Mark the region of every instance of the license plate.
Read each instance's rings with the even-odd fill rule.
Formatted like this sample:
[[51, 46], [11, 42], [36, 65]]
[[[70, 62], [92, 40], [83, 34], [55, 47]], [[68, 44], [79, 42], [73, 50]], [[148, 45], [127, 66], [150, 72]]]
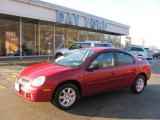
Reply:
[[15, 83], [15, 90], [19, 92], [19, 84], [17, 83]]

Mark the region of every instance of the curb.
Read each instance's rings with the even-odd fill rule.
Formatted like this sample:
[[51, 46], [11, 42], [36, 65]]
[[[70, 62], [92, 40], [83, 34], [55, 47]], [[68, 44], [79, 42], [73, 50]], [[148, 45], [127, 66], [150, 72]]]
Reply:
[[2, 63], [4, 62], [0, 63], [0, 66], [15, 65], [22, 65], [33, 64], [45, 62], [49, 62], [47, 61], [18, 61], [14, 62], [6, 62]]

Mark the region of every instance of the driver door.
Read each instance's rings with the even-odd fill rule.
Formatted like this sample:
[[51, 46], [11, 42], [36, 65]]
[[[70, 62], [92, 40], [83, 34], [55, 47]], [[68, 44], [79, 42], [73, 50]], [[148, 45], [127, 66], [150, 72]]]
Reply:
[[117, 78], [116, 80], [117, 70], [115, 64], [115, 60], [113, 54], [113, 52], [107, 52], [99, 55], [91, 62], [87, 69], [89, 69], [84, 71], [84, 77], [85, 91], [85, 95], [92, 94], [103, 91], [113, 89], [117, 87]]

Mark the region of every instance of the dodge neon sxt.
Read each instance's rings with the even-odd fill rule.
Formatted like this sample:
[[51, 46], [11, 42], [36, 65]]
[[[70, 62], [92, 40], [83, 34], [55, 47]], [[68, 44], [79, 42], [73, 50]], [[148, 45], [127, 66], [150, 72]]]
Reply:
[[15, 83], [15, 88], [19, 95], [31, 101], [39, 102], [50, 101], [55, 105], [61, 109], [67, 109], [73, 107], [77, 101], [81, 96], [86, 96], [116, 89], [120, 88], [129, 87], [131, 88], [132, 92], [138, 94], [142, 92], [147, 84], [147, 80], [150, 78], [151, 72], [151, 68], [149, 62], [145, 60], [140, 60], [128, 53], [122, 50], [113, 48], [84, 48], [86, 49], [81, 49], [68, 54], [57, 59], [53, 62], [50, 62], [38, 64], [27, 67], [21, 71]]

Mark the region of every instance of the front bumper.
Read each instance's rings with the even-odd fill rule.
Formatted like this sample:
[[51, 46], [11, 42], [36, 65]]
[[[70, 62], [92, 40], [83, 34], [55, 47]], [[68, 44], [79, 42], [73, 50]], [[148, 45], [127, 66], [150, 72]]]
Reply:
[[51, 88], [42, 87], [34, 88], [36, 87], [26, 86], [25, 85], [23, 86], [17, 82], [15, 82], [15, 89], [19, 95], [26, 99], [31, 100], [29, 101], [40, 102], [46, 102], [51, 101], [52, 97], [52, 94], [53, 92]]

